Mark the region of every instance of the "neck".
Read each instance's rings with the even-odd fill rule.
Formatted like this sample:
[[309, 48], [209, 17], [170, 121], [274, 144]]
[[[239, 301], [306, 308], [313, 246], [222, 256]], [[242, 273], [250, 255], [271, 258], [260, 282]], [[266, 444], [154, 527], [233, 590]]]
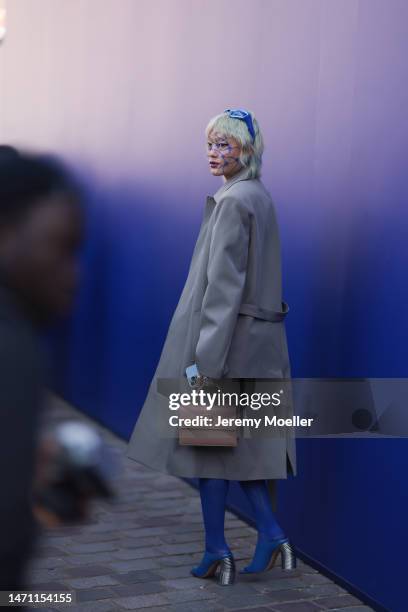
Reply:
[[237, 175], [241, 173], [244, 169], [243, 165], [242, 167], [241, 165], [235, 172], [230, 175], [223, 175], [223, 179], [224, 183], [227, 182], [233, 178]]

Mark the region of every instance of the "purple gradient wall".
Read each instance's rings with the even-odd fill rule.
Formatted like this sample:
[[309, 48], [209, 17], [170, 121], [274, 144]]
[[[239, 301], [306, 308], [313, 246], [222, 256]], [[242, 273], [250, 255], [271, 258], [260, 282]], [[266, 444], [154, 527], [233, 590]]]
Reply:
[[[284, 298], [292, 309], [286, 323], [293, 376], [407, 377], [407, 284], [403, 281], [408, 257], [406, 242], [408, 91], [405, 59], [408, 52], [408, 4], [403, 0], [244, 0], [209, 2], [205, 0], [43, 0], [36, 2], [8, 1], [8, 34], [0, 49], [0, 137], [3, 142], [58, 153], [81, 174], [86, 184], [89, 238], [84, 253], [83, 283], [73, 318], [56, 333], [55, 354], [59, 357], [58, 385], [66, 397], [122, 435], [128, 436], [141, 406], [184, 281], [207, 194], [213, 194], [220, 185], [207, 171], [203, 132], [208, 119], [228, 106], [246, 106], [256, 113], [266, 140], [263, 179], [276, 202], [283, 246]], [[391, 477], [407, 468], [405, 440], [391, 440], [387, 448], [379, 442], [299, 445], [299, 477], [282, 486], [282, 516], [299, 549], [385, 606], [402, 611], [402, 577], [398, 588], [398, 566], [392, 575], [385, 552], [391, 534], [396, 539], [408, 505], [405, 493], [392, 486]], [[350, 558], [350, 541], [358, 537], [368, 548], [376, 536], [378, 559], [364, 548]], [[301, 521], [292, 508], [305, 504]], [[396, 507], [399, 519], [386, 525]]]

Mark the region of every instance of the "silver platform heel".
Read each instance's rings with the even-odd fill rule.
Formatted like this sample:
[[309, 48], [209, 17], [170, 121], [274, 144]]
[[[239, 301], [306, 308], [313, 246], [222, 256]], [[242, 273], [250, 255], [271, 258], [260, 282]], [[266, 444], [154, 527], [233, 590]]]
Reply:
[[296, 557], [291, 546], [289, 542], [285, 542], [280, 545], [281, 559], [281, 564], [282, 570], [288, 571], [296, 568]]
[[224, 586], [232, 585], [235, 581], [236, 575], [236, 569], [234, 560], [232, 556], [228, 556], [223, 558], [219, 563], [219, 569], [218, 584]]

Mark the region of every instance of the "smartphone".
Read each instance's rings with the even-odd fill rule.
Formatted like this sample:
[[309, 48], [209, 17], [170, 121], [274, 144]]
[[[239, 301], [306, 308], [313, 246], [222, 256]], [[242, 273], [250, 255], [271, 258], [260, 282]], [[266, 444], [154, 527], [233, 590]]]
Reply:
[[185, 371], [188, 382], [190, 386], [193, 386], [197, 381], [198, 376], [199, 378], [199, 372], [196, 364], [187, 367]]

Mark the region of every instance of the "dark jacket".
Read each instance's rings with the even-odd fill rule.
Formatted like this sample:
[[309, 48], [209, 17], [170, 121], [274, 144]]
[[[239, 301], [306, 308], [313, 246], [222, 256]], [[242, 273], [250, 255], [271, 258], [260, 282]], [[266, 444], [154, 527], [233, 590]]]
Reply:
[[25, 314], [21, 303], [15, 294], [4, 285], [0, 284], [0, 481], [1, 491], [0, 514], [0, 590], [17, 590], [24, 587], [26, 563], [33, 549], [37, 532], [31, 509], [31, 490], [34, 472], [34, 464], [38, 430], [46, 372], [43, 353], [36, 330]]

